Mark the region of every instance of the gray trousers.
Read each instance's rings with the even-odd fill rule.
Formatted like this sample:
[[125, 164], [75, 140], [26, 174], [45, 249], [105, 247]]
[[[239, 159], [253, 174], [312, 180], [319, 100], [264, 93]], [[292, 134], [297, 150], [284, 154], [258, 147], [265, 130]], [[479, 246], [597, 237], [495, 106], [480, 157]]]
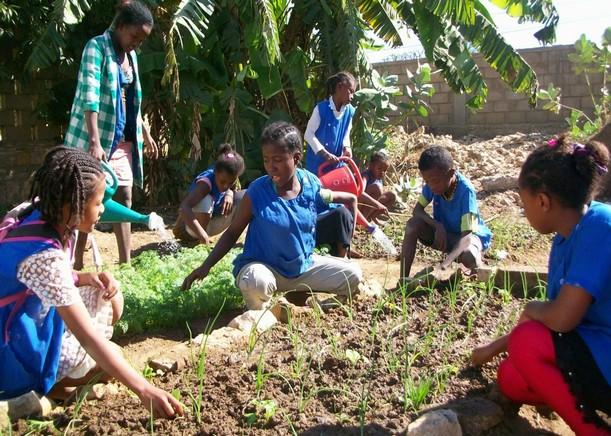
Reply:
[[362, 272], [359, 265], [346, 259], [329, 256], [321, 256], [314, 254], [312, 257], [313, 261], [311, 266], [306, 272], [295, 278], [286, 278], [265, 264], [257, 262], [253, 262], [246, 265], [240, 270], [236, 278], [236, 283], [244, 298], [248, 309], [263, 309], [267, 307], [275, 292], [298, 291], [328, 292], [340, 295], [356, 294], [358, 285], [362, 278]]

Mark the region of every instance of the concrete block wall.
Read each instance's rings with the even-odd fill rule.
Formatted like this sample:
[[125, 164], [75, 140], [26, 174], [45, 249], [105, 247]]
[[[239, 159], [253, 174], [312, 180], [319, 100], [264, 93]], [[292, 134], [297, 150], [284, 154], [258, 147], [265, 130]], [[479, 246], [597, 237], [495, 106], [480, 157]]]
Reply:
[[5, 209], [24, 200], [29, 192], [29, 179], [33, 172], [40, 166], [47, 150], [57, 144], [62, 136], [61, 127], [48, 124], [39, 118], [36, 111], [41, 97], [51, 85], [50, 81], [43, 78], [36, 78], [27, 83], [22, 83], [18, 81], [7, 81], [0, 84], [0, 187], [0, 208]]
[[[515, 132], [519, 130], [550, 129], [562, 130], [566, 128], [565, 117], [569, 114], [566, 110], [558, 114], [539, 108], [530, 108], [527, 95], [517, 95], [502, 81], [497, 73], [476, 54], [476, 61], [489, 88], [487, 103], [480, 111], [475, 112], [465, 107], [466, 96], [453, 93], [438, 72], [432, 76], [432, 82], [436, 89], [436, 93], [429, 101], [432, 111], [426, 119], [416, 119], [418, 124], [428, 126], [434, 133], [446, 133], [459, 136], [467, 134], [490, 135]], [[591, 113], [593, 105], [584, 76], [575, 74], [567, 55], [575, 50], [572, 45], [519, 50], [520, 53], [536, 72], [541, 87], [546, 89], [550, 83], [562, 88], [562, 103]], [[374, 68], [380, 73], [395, 74], [399, 76], [398, 84], [402, 87], [408, 83], [406, 70], [415, 71], [419, 63], [429, 62], [425, 59], [398, 61], [374, 64]], [[602, 74], [590, 76], [593, 89], [599, 92], [602, 84]]]

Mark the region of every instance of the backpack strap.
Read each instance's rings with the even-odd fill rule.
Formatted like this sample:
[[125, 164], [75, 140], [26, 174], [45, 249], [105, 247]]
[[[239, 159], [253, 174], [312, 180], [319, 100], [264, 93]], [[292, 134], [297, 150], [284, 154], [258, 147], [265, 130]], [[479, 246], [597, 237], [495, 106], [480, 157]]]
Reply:
[[0, 308], [6, 306], [10, 304], [15, 303], [7, 319], [5, 324], [4, 335], [4, 342], [5, 344], [9, 342], [9, 328], [15, 315], [16, 315], [26, 300], [33, 293], [28, 289], [24, 289], [24, 290], [0, 299]]
[[[0, 244], [20, 242], [30, 242], [35, 241], [46, 242], [61, 250], [61, 244], [58, 232], [51, 226], [47, 223], [41, 220], [32, 220], [22, 224], [18, 218], [8, 217], [3, 220], [0, 224]], [[8, 343], [9, 339], [9, 328], [14, 317], [19, 311], [29, 296], [33, 294], [32, 291], [26, 288], [14, 294], [0, 298], [0, 308], [15, 303], [9, 314], [5, 324], [4, 335], [4, 343]]]
[[56, 247], [61, 249], [60, 237], [57, 231], [46, 222], [39, 220], [35, 220], [20, 224], [17, 222], [11, 222], [11, 217], [0, 225], [0, 244], [6, 243], [35, 241], [46, 242]]

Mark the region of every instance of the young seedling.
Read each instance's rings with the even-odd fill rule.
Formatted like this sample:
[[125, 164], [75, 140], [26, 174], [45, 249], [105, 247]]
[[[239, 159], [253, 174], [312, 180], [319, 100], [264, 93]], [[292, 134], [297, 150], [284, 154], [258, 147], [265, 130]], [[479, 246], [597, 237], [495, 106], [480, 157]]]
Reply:
[[206, 371], [207, 343], [208, 339], [217, 320], [221, 313], [225, 303], [224, 301], [216, 315], [211, 322], [208, 320], [204, 333], [204, 339], [201, 345], [199, 357], [197, 365], [197, 375], [198, 379], [197, 392], [197, 397], [190, 393], [189, 394], [193, 403], [193, 407], [197, 422], [201, 424], [203, 393], [203, 387], [205, 379]]
[[262, 426], [268, 424], [270, 420], [274, 417], [276, 413], [278, 408], [275, 400], [254, 399], [250, 401], [249, 405], [254, 406], [255, 410], [254, 412], [242, 413], [245, 419], [248, 426], [260, 425]]

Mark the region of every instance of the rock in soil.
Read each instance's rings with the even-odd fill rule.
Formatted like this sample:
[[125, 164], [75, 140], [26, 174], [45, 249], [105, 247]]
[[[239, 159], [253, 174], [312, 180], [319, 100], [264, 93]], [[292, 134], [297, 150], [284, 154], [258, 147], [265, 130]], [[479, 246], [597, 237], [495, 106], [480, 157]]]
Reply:
[[[208, 337], [206, 344], [207, 348], [218, 348], [227, 349], [232, 347], [245, 345], [248, 339], [248, 334], [240, 330], [230, 327], [223, 327], [213, 331]], [[197, 346], [201, 346], [206, 338], [206, 335], [202, 333], [194, 338], [192, 342]]]
[[228, 326], [239, 330], [245, 333], [250, 334], [254, 327], [259, 334], [273, 327], [278, 321], [271, 311], [267, 310], [249, 310], [238, 316], [231, 321]]
[[165, 358], [158, 358], [156, 359], [149, 359], [148, 365], [154, 370], [159, 370], [165, 373], [169, 372], [174, 373], [178, 370], [180, 365], [178, 360], [169, 359]]
[[454, 411], [446, 409], [441, 409], [426, 413], [413, 422], [409, 424], [406, 434], [406, 436], [462, 436], [462, 430], [457, 416]]
[[504, 416], [503, 409], [496, 403], [487, 399], [474, 397], [476, 398], [468, 398], [460, 399], [452, 403], [450, 407], [457, 415], [462, 428], [467, 435], [477, 436], [492, 428], [501, 422]]
[[501, 191], [518, 188], [518, 177], [514, 175], [504, 175], [498, 176], [494, 176], [490, 176], [484, 177], [480, 180], [483, 190], [491, 192], [492, 191]]

